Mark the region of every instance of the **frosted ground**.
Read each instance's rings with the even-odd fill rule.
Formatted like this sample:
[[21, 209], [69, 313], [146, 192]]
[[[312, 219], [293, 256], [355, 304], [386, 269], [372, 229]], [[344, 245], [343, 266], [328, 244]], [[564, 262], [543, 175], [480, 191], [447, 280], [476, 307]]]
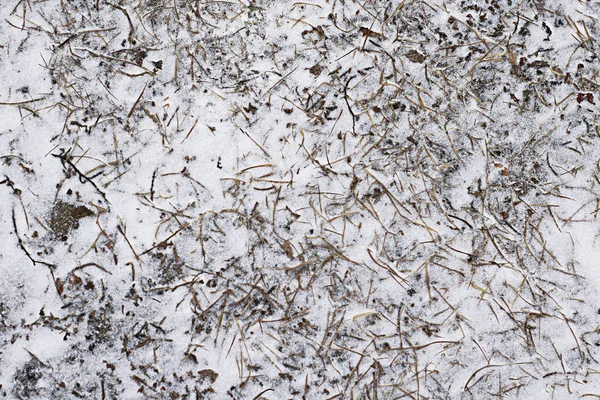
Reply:
[[304, 1], [98, 0], [2, 0], [0, 12], [0, 397], [15, 399], [559, 399], [600, 398], [600, 238], [599, 1], [433, 1], [319, 0]]

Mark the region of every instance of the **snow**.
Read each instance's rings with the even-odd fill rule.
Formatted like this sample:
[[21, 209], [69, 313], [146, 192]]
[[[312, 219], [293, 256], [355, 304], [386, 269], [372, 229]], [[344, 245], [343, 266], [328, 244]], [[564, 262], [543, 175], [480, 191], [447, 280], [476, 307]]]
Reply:
[[464, 2], [372, 1], [165, 1], [125, 2], [47, 0], [0, 3], [0, 393], [4, 398], [389, 399], [600, 398], [599, 247], [600, 126], [598, 119], [598, 3], [569, 0]]

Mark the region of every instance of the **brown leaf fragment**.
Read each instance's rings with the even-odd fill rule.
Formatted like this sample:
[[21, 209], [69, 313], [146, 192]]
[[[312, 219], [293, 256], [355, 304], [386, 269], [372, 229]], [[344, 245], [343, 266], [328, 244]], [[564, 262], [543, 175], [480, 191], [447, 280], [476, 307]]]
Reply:
[[405, 55], [411, 62], [418, 63], [422, 63], [428, 58], [424, 55], [415, 50], [409, 50]]
[[309, 72], [314, 75], [317, 76], [319, 76], [324, 68], [324, 67], [318, 64], [317, 64], [310, 68], [309, 67]]
[[61, 297], [64, 290], [64, 285], [61, 281], [60, 278], [56, 278], [55, 282], [56, 290], [57, 288], [57, 292]]
[[132, 55], [132, 60], [136, 65], [141, 66], [142, 65], [144, 60], [147, 56], [147, 52], [143, 50], [139, 49], [135, 51], [134, 51]]
[[516, 53], [513, 50], [509, 48], [508, 51], [508, 55], [509, 63], [514, 66], [518, 66], [517, 57]]
[[288, 240], [285, 240], [282, 246], [287, 256], [291, 259], [293, 258], [293, 250], [291, 244]]
[[163, 61], [161, 60], [157, 60], [159, 61], [152, 61], [151, 63], [153, 64], [154, 68], [159, 69], [157, 70], [162, 70], [163, 65]]
[[528, 67], [535, 68], [544, 68], [549, 66], [549, 63], [543, 60], [537, 60], [528, 64]]
[[249, 113], [255, 114], [258, 109], [253, 105], [250, 103], [249, 102], [248, 107], [243, 107], [243, 109], [247, 112], [251, 112]]
[[319, 25], [320, 26], [314, 27], [310, 30], [305, 30], [300, 34], [303, 36], [307, 35], [311, 33], [316, 32], [320, 37], [324, 37], [325, 35], [325, 33], [323, 27]]
[[595, 105], [594, 98], [593, 94], [591, 93], [587, 93], [586, 98], [587, 101], [592, 104]]
[[201, 379], [207, 379], [211, 384], [215, 382], [219, 375], [219, 374], [214, 371], [211, 369], [205, 369], [198, 372], [198, 373]]
[[381, 36], [381, 34], [374, 31], [366, 27], [361, 27], [360, 29], [359, 27], [359, 32], [365, 37], [372, 37], [376, 38]]
[[198, 360], [195, 354], [191, 353], [188, 353], [184, 356], [189, 359], [196, 364], [198, 363]]
[[81, 285], [83, 281], [82, 280], [78, 275], [74, 274], [72, 274], [69, 278], [69, 283], [73, 286], [77, 286]]

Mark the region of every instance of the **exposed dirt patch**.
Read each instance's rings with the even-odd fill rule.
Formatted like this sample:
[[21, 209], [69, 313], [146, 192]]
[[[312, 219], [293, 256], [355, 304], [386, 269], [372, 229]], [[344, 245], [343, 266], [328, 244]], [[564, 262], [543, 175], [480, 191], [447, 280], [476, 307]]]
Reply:
[[63, 238], [69, 235], [69, 233], [79, 227], [79, 221], [84, 218], [95, 215], [93, 211], [84, 206], [79, 206], [62, 201], [57, 201], [51, 211], [49, 224], [54, 235], [59, 238]]

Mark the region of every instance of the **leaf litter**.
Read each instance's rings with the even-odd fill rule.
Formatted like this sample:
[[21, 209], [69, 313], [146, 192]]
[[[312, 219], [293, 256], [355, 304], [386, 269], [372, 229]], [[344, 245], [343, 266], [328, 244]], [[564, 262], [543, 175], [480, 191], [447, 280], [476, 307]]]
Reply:
[[598, 239], [600, 126], [596, 106], [599, 86], [598, 3], [578, 1], [322, 1], [173, 1], [27, 0], [0, 3], [0, 69], [4, 81], [0, 93], [0, 242], [0, 394], [6, 398], [383, 399], [600, 398]]

